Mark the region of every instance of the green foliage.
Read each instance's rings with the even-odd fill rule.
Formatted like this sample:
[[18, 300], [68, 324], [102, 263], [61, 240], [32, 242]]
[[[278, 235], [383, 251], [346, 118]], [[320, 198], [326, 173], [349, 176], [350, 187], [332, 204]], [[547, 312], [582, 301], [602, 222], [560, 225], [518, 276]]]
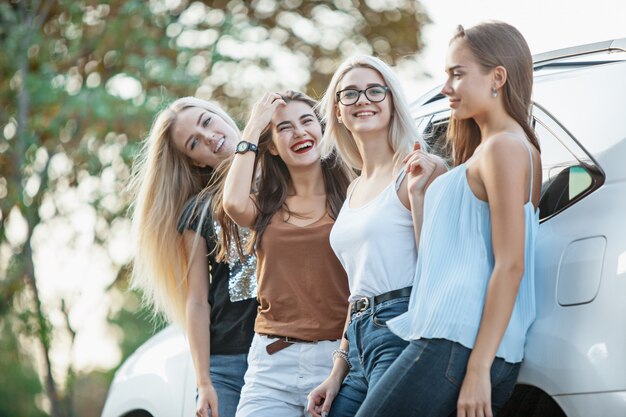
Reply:
[[162, 321], [155, 322], [151, 316], [151, 311], [146, 307], [141, 305], [141, 296], [135, 291], [129, 292], [125, 302], [125, 306], [110, 317], [110, 323], [115, 325], [123, 331], [124, 337], [120, 344], [122, 355], [125, 359], [150, 337], [165, 327], [166, 323]]
[[11, 321], [6, 318], [0, 321], [0, 386], [4, 387], [0, 391], [0, 417], [28, 416], [37, 417], [46, 415], [35, 405], [34, 399], [41, 391], [41, 385], [31, 359], [20, 353], [21, 344], [11, 326]]

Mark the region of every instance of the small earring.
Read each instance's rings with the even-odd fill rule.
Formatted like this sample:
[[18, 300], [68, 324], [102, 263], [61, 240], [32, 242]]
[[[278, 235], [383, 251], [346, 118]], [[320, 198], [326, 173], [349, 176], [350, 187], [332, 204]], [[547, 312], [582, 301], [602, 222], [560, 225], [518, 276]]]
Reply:
[[495, 98], [498, 96], [498, 92], [496, 88], [494, 87], [492, 87], [491, 92], [492, 97]]
[[342, 119], [339, 115], [337, 118], [339, 124], [340, 124], [344, 123], [342, 121]]

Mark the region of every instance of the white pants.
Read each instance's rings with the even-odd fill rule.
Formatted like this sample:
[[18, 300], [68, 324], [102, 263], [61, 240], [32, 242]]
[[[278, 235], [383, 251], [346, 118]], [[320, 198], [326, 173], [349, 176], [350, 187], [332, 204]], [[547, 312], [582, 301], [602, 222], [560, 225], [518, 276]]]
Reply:
[[236, 417], [301, 417], [306, 415], [307, 395], [323, 381], [330, 373], [332, 366], [332, 352], [338, 348], [340, 341], [323, 341], [315, 343], [295, 343], [271, 355], [267, 353], [266, 346], [276, 340], [255, 333], [248, 357], [248, 369], [244, 378], [245, 382], [241, 395]]

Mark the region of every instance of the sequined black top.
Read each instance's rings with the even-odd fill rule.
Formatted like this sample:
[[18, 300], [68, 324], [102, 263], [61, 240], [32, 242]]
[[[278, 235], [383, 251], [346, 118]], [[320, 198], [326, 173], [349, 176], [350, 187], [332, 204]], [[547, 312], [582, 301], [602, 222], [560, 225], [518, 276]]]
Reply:
[[[217, 262], [213, 255], [219, 233], [219, 225], [213, 221], [211, 213], [206, 212], [206, 204], [202, 202], [196, 203], [196, 198], [192, 198], [186, 203], [178, 224], [178, 229], [180, 233], [187, 229], [193, 230], [201, 234], [205, 238], [209, 254], [208, 259], [210, 275], [208, 301], [211, 306], [211, 354], [239, 354], [248, 352], [254, 332], [254, 322], [256, 317], [258, 305], [256, 295], [256, 259], [252, 256], [247, 257], [243, 263], [239, 261], [235, 248], [230, 248], [230, 259], [228, 263]], [[241, 234], [246, 240], [249, 235], [248, 230], [241, 230]]]

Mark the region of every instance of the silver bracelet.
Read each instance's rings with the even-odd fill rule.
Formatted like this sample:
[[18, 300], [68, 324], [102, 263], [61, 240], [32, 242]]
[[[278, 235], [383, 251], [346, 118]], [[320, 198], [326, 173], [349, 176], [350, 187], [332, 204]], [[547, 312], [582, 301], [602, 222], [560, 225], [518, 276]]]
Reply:
[[347, 365], [349, 370], [351, 370], [352, 366], [348, 356], [348, 352], [345, 350], [341, 349], [337, 349], [333, 351], [332, 357], [333, 363], [335, 359], [334, 358], [339, 357], [345, 361]]

